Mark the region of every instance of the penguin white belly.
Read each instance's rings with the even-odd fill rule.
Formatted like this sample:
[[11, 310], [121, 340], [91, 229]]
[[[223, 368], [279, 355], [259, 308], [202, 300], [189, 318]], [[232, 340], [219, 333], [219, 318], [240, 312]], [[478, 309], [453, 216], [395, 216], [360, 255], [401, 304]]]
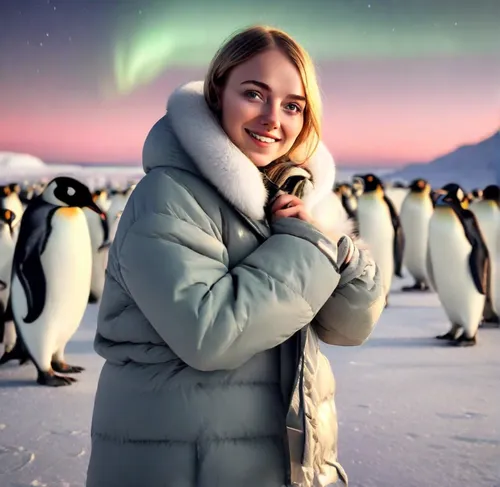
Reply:
[[[11, 273], [15, 244], [13, 238], [7, 225], [2, 225], [0, 228], [0, 281], [5, 284], [5, 289], [2, 283], [0, 286], [0, 310], [5, 311], [7, 307], [11, 288]], [[3, 347], [5, 351], [9, 351], [14, 347], [17, 337], [13, 322], [5, 322], [5, 327], [3, 337], [0, 336], [0, 342], [3, 342]]]
[[450, 209], [443, 210], [439, 209], [434, 214], [430, 221], [429, 232], [429, 249], [433, 275], [439, 299], [448, 317], [452, 323], [462, 326], [469, 336], [474, 336], [481, 320], [485, 302], [485, 296], [479, 293], [476, 288], [470, 272], [469, 261], [471, 246], [465, 235], [464, 230], [458, 218]]
[[369, 194], [365, 194], [360, 197], [358, 204], [358, 212], [359, 234], [361, 239], [368, 245], [371, 254], [380, 271], [385, 294], [389, 293], [394, 272], [394, 231], [388, 207], [380, 197]]
[[15, 217], [12, 223], [13, 227], [17, 227], [21, 221], [22, 216], [24, 212], [24, 208], [22, 203], [17, 193], [12, 193], [4, 199], [4, 207], [10, 210], [14, 213]]
[[79, 208], [59, 208], [51, 219], [51, 232], [44, 251], [41, 256], [41, 262], [46, 282], [46, 293], [44, 307], [40, 316], [32, 323], [24, 323], [22, 318], [27, 315], [27, 302], [22, 287], [15, 273], [12, 284], [12, 309], [25, 343], [35, 362], [44, 370], [49, 370], [52, 355], [57, 352], [62, 353], [66, 344], [76, 331], [82, 319], [88, 300], [90, 287], [92, 258], [90, 237], [87, 222], [83, 211]]
[[500, 220], [497, 224], [496, 245], [491, 260], [495, 262], [492, 270], [493, 281], [497, 284], [492, 291], [493, 310], [500, 310]]
[[409, 192], [409, 190], [405, 188], [401, 188], [395, 187], [397, 188], [387, 188], [385, 191], [386, 196], [391, 200], [397, 212], [399, 215], [404, 201]]
[[494, 202], [486, 201], [481, 201], [470, 205], [470, 209], [475, 215], [490, 256], [491, 274], [492, 277], [490, 281], [493, 311], [498, 314], [500, 313], [500, 304], [497, 300], [493, 298], [497, 293], [498, 281], [495, 277], [497, 273], [497, 269], [498, 263], [496, 257], [498, 227], [500, 226], [500, 211], [498, 207]]
[[421, 281], [428, 282], [426, 266], [426, 256], [428, 244], [429, 224], [433, 211], [432, 203], [429, 197], [422, 197], [409, 194], [403, 204], [400, 217], [403, 230], [405, 237], [404, 264], [410, 273], [416, 280]]
[[113, 222], [116, 219], [117, 215], [123, 211], [128, 201], [128, 195], [117, 194], [112, 197], [110, 205], [107, 214], [109, 222]]
[[4, 290], [2, 285], [0, 283], [0, 302], [3, 306], [5, 310], [9, 298], [10, 288], [11, 273], [15, 244], [14, 240], [10, 233], [9, 227], [3, 224], [0, 228], [0, 280], [6, 285]]

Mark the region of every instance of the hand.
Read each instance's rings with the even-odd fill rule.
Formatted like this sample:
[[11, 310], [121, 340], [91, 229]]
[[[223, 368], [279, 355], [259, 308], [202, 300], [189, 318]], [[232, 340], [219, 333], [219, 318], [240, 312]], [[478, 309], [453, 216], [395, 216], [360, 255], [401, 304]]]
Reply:
[[281, 218], [292, 217], [300, 219], [309, 223], [312, 223], [312, 218], [306, 210], [303, 201], [299, 198], [293, 195], [287, 194], [282, 194], [277, 197], [271, 207], [272, 220], [275, 221]]

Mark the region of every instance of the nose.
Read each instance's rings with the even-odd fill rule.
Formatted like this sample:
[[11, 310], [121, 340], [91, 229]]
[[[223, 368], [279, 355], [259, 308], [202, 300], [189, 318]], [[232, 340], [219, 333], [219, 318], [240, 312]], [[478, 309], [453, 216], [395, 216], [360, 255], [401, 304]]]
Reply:
[[279, 117], [280, 109], [279, 104], [271, 100], [267, 103], [264, 106], [262, 115], [261, 120], [262, 125], [265, 125], [269, 131], [275, 130], [280, 127], [280, 121]]

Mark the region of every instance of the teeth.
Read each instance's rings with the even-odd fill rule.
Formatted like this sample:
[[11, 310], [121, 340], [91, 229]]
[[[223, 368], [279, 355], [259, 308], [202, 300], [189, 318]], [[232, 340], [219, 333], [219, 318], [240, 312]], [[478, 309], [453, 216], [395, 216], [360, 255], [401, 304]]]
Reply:
[[261, 136], [252, 132], [248, 132], [252, 135], [251, 136], [258, 140], [263, 142], [270, 143], [276, 142], [275, 139], [270, 138], [262, 136]]

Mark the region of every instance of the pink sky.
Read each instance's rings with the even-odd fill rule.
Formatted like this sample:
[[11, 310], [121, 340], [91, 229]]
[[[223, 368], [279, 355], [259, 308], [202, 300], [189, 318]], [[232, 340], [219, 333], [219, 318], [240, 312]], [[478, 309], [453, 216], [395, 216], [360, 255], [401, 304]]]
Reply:
[[[326, 64], [318, 67], [324, 99], [324, 140], [340, 165], [371, 164], [396, 165], [408, 162], [425, 162], [464, 143], [473, 143], [492, 134], [500, 126], [500, 65], [486, 59], [468, 59], [426, 60], [364, 60]], [[27, 152], [51, 162], [94, 162], [139, 163], [144, 139], [149, 129], [163, 113], [167, 96], [180, 83], [201, 78], [203, 70], [179, 70], [167, 74], [152, 84], [126, 97], [107, 100], [97, 94], [96, 90], [84, 92], [53, 81], [49, 74], [37, 80], [12, 81], [2, 92], [9, 94], [2, 103], [0, 139], [0, 151]]]

